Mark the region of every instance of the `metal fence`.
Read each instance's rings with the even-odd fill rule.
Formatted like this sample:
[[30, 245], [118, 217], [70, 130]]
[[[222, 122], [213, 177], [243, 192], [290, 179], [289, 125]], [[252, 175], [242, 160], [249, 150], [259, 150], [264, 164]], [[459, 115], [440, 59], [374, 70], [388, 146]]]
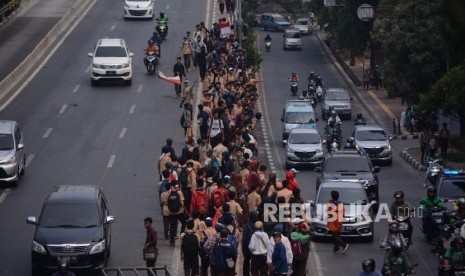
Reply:
[[[102, 269], [101, 274], [101, 275], [106, 276], [137, 276], [144, 275], [142, 276], [150, 275], [163, 276], [161, 275], [171, 276], [171, 275], [168, 270], [166, 265], [162, 267], [154, 267], [150, 268], [144, 267], [132, 267], [110, 268], [106, 268]], [[159, 271], [158, 273], [156, 272]], [[165, 274], [160, 274], [163, 273]]]
[[11, 0], [6, 4], [0, 7], [0, 22], [3, 22], [9, 15], [20, 7], [21, 1], [22, 0]]

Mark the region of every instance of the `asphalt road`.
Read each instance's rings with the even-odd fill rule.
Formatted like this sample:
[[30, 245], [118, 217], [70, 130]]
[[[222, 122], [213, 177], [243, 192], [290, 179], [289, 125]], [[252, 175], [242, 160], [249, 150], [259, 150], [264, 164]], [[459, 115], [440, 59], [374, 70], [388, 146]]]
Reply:
[[[162, 228], [160, 212], [156, 198], [155, 182], [156, 176], [155, 164], [165, 137], [174, 137], [176, 149], [181, 149], [182, 133], [179, 124], [178, 99], [174, 98], [174, 87], [145, 74], [142, 62], [142, 51], [155, 25], [153, 21], [124, 21], [122, 17], [122, 2], [102, 0], [96, 3], [85, 17], [34, 79], [14, 101], [0, 113], [1, 118], [18, 120], [23, 130], [29, 162], [26, 174], [17, 188], [12, 188], [0, 206], [2, 221], [0, 228], [0, 275], [30, 275], [30, 250], [33, 228], [24, 222], [27, 215], [39, 215], [43, 200], [53, 186], [62, 184], [79, 185], [101, 185], [107, 196], [111, 212], [116, 218], [113, 230], [111, 266], [143, 266], [141, 251], [145, 236], [143, 218], [151, 215], [155, 220], [155, 227], [161, 234]], [[285, 100], [290, 98], [287, 78], [294, 69], [304, 80], [311, 70], [320, 73], [328, 86], [345, 86], [343, 81], [320, 46], [315, 36], [305, 37], [304, 51], [282, 52], [280, 33], [272, 33], [273, 47], [271, 53], [264, 53], [262, 68], [265, 92], [265, 117], [269, 119], [268, 130], [272, 135], [272, 154], [278, 167], [283, 168], [284, 154], [281, 144], [280, 114]], [[88, 69], [90, 61], [86, 53], [91, 52], [97, 38], [108, 37], [124, 37], [134, 54], [134, 78], [132, 87], [114, 85], [91, 87]], [[163, 10], [170, 19], [168, 40], [162, 44], [161, 70], [170, 76], [183, 34], [201, 21], [205, 21], [206, 2], [160, 0], [155, 3], [156, 12]], [[352, 243], [346, 255], [333, 255], [330, 243], [315, 243], [311, 252], [316, 256], [316, 265], [310, 268], [316, 276], [317, 270], [322, 275], [355, 275], [360, 269], [360, 260], [373, 256], [380, 264], [383, 254], [375, 243]], [[421, 177], [395, 154], [393, 167], [383, 167], [379, 176], [381, 184], [381, 202], [391, 202], [393, 191], [403, 189], [411, 203], [416, 205], [425, 192], [420, 187]], [[409, 253], [413, 263], [419, 262], [418, 275], [430, 275], [436, 269], [436, 261], [416, 227], [414, 234], [414, 244]], [[171, 271], [180, 273], [178, 248], [170, 248], [167, 241], [159, 240], [160, 254], [158, 264], [167, 264]], [[304, 170], [297, 176], [305, 198], [314, 199], [316, 173]], [[387, 223], [376, 223], [376, 242], [387, 230]], [[351, 122], [343, 122], [345, 139], [352, 128]], [[353, 97], [354, 114], [361, 110], [361, 106]], [[196, 78], [196, 71], [188, 73], [191, 80]]]
[[[259, 47], [263, 57], [262, 70], [266, 111], [268, 121], [267, 126], [269, 132], [272, 133], [271, 146], [274, 161], [279, 170], [279, 175], [284, 179], [285, 152], [282, 146], [280, 118], [285, 101], [292, 98], [289, 91], [289, 84], [287, 80], [293, 70], [301, 77], [299, 92], [306, 86], [306, 80], [311, 70], [321, 75], [327, 87], [347, 87], [345, 82], [329, 59], [315, 36], [303, 37], [303, 51], [283, 51], [282, 46], [282, 33], [270, 33], [273, 40], [271, 52], [265, 52], [263, 40], [267, 33], [257, 29], [260, 39]], [[361, 261], [369, 257], [375, 258], [380, 269], [383, 260], [384, 252], [378, 249], [378, 240], [387, 233], [387, 221], [375, 222], [375, 237], [372, 243], [349, 241], [350, 246], [346, 254], [332, 254], [332, 242], [321, 242], [313, 243], [312, 254], [315, 258], [314, 262], [308, 262], [314, 275], [356, 275], [361, 269]], [[379, 174], [380, 188], [380, 203], [390, 203], [395, 190], [403, 190], [406, 195], [406, 200], [416, 207], [426, 191], [420, 185], [422, 177], [399, 157], [398, 153], [403, 147], [403, 141], [393, 141], [394, 153], [394, 161], [391, 167], [382, 166]], [[414, 231], [413, 246], [409, 249], [408, 254], [413, 263], [419, 263], [417, 275], [431, 275], [436, 274], [437, 260], [429, 251], [432, 247], [426, 243], [417, 226], [419, 220], [414, 220]], [[308, 168], [302, 168], [297, 177], [305, 200], [315, 200], [315, 184], [317, 173]], [[349, 137], [353, 129], [352, 121], [344, 121], [342, 125], [344, 141]], [[360, 112], [368, 114], [353, 94], [352, 111], [353, 116]], [[319, 131], [323, 133], [324, 122], [321, 118], [321, 107], [319, 104], [316, 110], [320, 119], [317, 124]], [[372, 108], [377, 112], [383, 112], [380, 107], [373, 104]], [[371, 117], [368, 123], [373, 123]]]

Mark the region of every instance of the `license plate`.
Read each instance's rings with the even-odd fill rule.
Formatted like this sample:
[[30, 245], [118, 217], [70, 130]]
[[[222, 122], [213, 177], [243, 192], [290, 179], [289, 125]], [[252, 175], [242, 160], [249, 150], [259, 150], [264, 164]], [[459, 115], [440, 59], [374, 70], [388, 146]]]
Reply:
[[69, 262], [77, 262], [78, 260], [78, 256], [60, 256], [62, 257], [57, 257], [57, 259], [58, 261], [65, 260]]
[[354, 227], [350, 226], [343, 226], [343, 227], [342, 231], [345, 232], [350, 232], [354, 230]]
[[106, 74], [109, 75], [116, 75], [116, 71], [106, 71]]

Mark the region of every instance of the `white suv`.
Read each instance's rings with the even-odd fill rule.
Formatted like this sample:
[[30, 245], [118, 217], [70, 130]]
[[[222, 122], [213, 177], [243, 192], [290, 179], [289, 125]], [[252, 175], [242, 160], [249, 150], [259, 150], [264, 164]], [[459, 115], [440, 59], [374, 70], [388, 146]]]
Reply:
[[115, 38], [107, 38], [103, 39], [99, 39], [93, 53], [87, 53], [92, 58], [91, 67], [91, 77], [92, 85], [95, 85], [99, 80], [108, 79], [117, 79], [124, 80], [129, 86], [132, 82], [132, 61], [133, 53], [130, 53], [123, 39]]
[[153, 4], [154, 0], [125, 0], [124, 3], [124, 19], [133, 18], [140, 18], [153, 19], [154, 17], [153, 8], [154, 8]]

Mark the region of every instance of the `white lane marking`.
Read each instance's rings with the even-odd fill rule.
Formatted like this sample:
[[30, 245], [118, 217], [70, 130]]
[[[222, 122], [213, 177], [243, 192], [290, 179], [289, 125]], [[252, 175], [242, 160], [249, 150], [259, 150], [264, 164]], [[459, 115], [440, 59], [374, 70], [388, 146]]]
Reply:
[[76, 93], [78, 92], [80, 88], [80, 84], [77, 84], [73, 90], [73, 91], [71, 92]]
[[129, 112], [129, 114], [133, 114], [136, 106], [137, 105], [133, 104], [130, 109]]
[[107, 168], [111, 168], [113, 165], [116, 158], [116, 155], [111, 155], [109, 160], [107, 164]]
[[114, 25], [109, 29], [114, 30], [116, 26], [116, 25]]
[[9, 188], [7, 188], [7, 190], [6, 188], [0, 196], [0, 204], [4, 201], [9, 193], [10, 193], [11, 189]]
[[28, 167], [34, 158], [35, 156], [35, 154], [29, 154], [26, 160], [25, 168], [26, 167]]
[[122, 129], [119, 136], [120, 139], [124, 138], [127, 131], [127, 128], [122, 128]]
[[169, 3], [166, 7], [166, 10], [169, 10], [170, 7]]
[[53, 128], [48, 128], [43, 135], [42, 138], [48, 138], [53, 130]]
[[90, 65], [86, 67], [88, 68], [85, 69], [85, 74], [88, 74], [90, 71]]
[[140, 93], [143, 89], [143, 84], [141, 84], [138, 86], [137, 93]]
[[59, 114], [63, 114], [67, 108], [69, 106], [66, 104], [64, 104], [61, 108], [59, 112]]

